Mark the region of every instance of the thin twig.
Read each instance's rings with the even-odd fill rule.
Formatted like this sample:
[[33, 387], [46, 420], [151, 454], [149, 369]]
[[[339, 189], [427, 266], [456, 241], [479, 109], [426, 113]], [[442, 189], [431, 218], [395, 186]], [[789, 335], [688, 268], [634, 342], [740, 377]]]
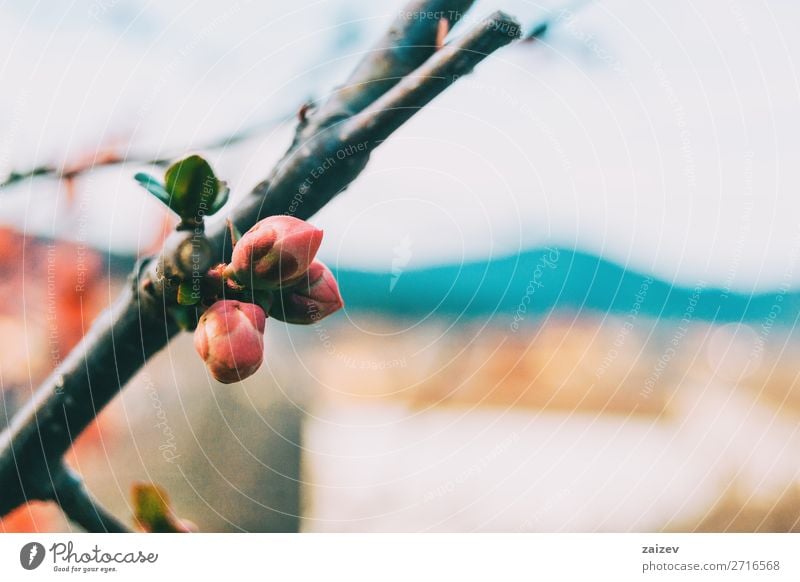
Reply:
[[[437, 37], [440, 19], [447, 20], [451, 29], [472, 5], [475, 0], [415, 0], [406, 5], [397, 15], [393, 23], [373, 48], [369, 51], [343, 84], [320, 108], [318, 120], [332, 121], [358, 113], [394, 86], [403, 78], [424, 63], [437, 49]], [[321, 127], [313, 123], [309, 127], [310, 133], [316, 133]]]
[[523, 35], [523, 41], [535, 41], [544, 37], [553, 27], [566, 21], [577, 12], [591, 4], [594, 0], [574, 0], [567, 3], [557, 10], [550, 11], [558, 14], [554, 17], [548, 17], [541, 20], [530, 28], [531, 29]]
[[[34, 178], [44, 177], [59, 180], [71, 180], [97, 169], [104, 167], [123, 165], [145, 165], [161, 167], [167, 166], [175, 159], [175, 155], [150, 156], [146, 155], [98, 155], [82, 164], [70, 167], [58, 168], [50, 164], [35, 166], [26, 170], [10, 172], [0, 184], [0, 190]], [[291, 115], [283, 115], [261, 122], [193, 149], [203, 151], [208, 151], [227, 148], [252, 138], [264, 132], [278, 124], [291, 119]]]

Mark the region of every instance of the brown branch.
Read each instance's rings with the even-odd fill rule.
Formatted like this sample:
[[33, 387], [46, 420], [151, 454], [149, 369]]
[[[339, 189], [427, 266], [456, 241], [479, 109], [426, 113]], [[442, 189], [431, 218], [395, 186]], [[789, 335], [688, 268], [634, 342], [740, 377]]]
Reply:
[[441, 93], [461, 76], [470, 73], [475, 66], [489, 54], [520, 37], [520, 26], [513, 18], [501, 12], [497, 12], [454, 43], [446, 45], [415, 71], [406, 76], [391, 90], [375, 101], [361, 113], [343, 125], [340, 134], [340, 140], [344, 143], [359, 143], [363, 140], [369, 140], [377, 133], [391, 134], [420, 109]]
[[[498, 12], [452, 43], [435, 52], [429, 60], [379, 97], [360, 113], [332, 125], [316, 124], [324, 127], [305, 141], [298, 140], [277, 165], [269, 178], [257, 186], [239, 206], [232, 217], [235, 224], [242, 232], [263, 217], [278, 214], [290, 214], [304, 219], [311, 216], [347, 187], [364, 168], [371, 152], [420, 109], [462, 76], [468, 73], [489, 54], [516, 39], [520, 33], [519, 25], [513, 18]], [[212, 241], [226, 240], [226, 225], [218, 223], [209, 230]], [[334, 160], [333, 166], [318, 179], [313, 178], [323, 160]], [[230, 244], [223, 245], [229, 250]]]
[[70, 447], [73, 441], [139, 369], [177, 333], [178, 328], [163, 308], [135, 292], [133, 284], [117, 298], [114, 304], [95, 321], [86, 335], [61, 364], [42, 384], [33, 397], [14, 417], [8, 427], [0, 436], [0, 516], [26, 501], [51, 499], [55, 496], [51, 468], [60, 466], [62, 456]]
[[57, 475], [54, 485], [54, 496], [53, 500], [57, 502], [68, 518], [88, 532], [95, 533], [132, 533], [132, 530], [127, 527], [94, 500], [79, 477], [73, 471], [63, 466]]
[[[319, 110], [318, 121], [332, 122], [359, 112], [389, 90], [403, 78], [425, 62], [437, 49], [437, 37], [440, 19], [448, 21], [451, 28], [473, 4], [474, 0], [416, 0], [411, 2], [399, 12], [390, 28], [366, 55], [344, 83]], [[313, 122], [308, 129], [314, 133], [321, 127]]]
[[[492, 52], [519, 37], [519, 26], [512, 18], [498, 13], [454, 42], [436, 51], [435, 46], [425, 47], [429, 58], [414, 71], [406, 70], [420, 59], [417, 45], [406, 46], [401, 38], [376, 51], [394, 64], [370, 75], [370, 68], [363, 64], [350, 79], [375, 79], [391, 70], [404, 78], [366, 85], [370, 98], [352, 99], [341, 92], [331, 97], [335, 100], [345, 99], [353, 109], [365, 104], [362, 112], [342, 119], [340, 107], [323, 106], [298, 127], [297, 139], [266, 181], [260, 184], [235, 208], [231, 219], [242, 232], [265, 216], [286, 212], [307, 219], [349, 185], [365, 167], [370, 153], [416, 112]], [[60, 467], [62, 457], [77, 436], [153, 354], [162, 349], [179, 330], [168, 309], [170, 301], [162, 286], [152, 284], [158, 280], [157, 261], [152, 259], [143, 264], [131, 280], [131, 285], [97, 321], [83, 340], [49, 378], [42, 383], [32, 400], [17, 414], [0, 438], [0, 516], [28, 500], [56, 498], [49, 468]], [[223, 261], [230, 252], [229, 230], [223, 220], [209, 226], [208, 233], [213, 252]], [[458, 10], [469, 3], [457, 0], [450, 1], [411, 2], [408, 10]], [[330, 158], [337, 160], [325, 173], [311, 180], [321, 161]], [[164, 248], [179, 248], [174, 242], [183, 234], [175, 233]], [[403, 58], [405, 50], [414, 50], [414, 58]], [[414, 25], [400, 31], [418, 30]]]

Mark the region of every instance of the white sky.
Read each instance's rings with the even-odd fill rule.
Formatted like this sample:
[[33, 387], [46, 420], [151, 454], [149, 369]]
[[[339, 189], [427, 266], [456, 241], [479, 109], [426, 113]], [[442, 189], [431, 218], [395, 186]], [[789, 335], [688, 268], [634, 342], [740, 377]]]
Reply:
[[[776, 287], [785, 281], [800, 287], [800, 269], [793, 268], [800, 248], [800, 86], [794, 55], [800, 55], [800, 4], [788, 1], [709, 0], [661, 2], [598, 0], [561, 26], [538, 47], [524, 46], [503, 50], [415, 118], [374, 155], [371, 165], [349, 192], [323, 210], [314, 221], [326, 229], [325, 257], [344, 265], [390, 270], [396, 247], [410, 248], [410, 266], [502, 255], [540, 244], [561, 244], [587, 250], [672, 280], [707, 282], [744, 289]], [[120, 142], [139, 152], [189, 151], [215, 137], [286, 112], [309, 96], [325, 94], [404, 3], [361, 0], [269, 2], [197, 3], [164, 3], [118, 0], [34, 3], [15, 0], [0, 7], [0, 172], [73, 157], [99, 143]], [[61, 191], [50, 181], [31, 182], [1, 195], [0, 219], [32, 232], [82, 239], [98, 246], [131, 250], [147, 244], [157, 223], [157, 205], [130, 179], [136, 168], [97, 172], [81, 183], [81, 204], [68, 211]], [[240, 194], [262, 178], [289, 138], [291, 128], [283, 127], [259, 140], [210, 156], [221, 174]], [[545, 12], [542, 3], [495, 0], [477, 3], [476, 16], [500, 7], [530, 24]]]

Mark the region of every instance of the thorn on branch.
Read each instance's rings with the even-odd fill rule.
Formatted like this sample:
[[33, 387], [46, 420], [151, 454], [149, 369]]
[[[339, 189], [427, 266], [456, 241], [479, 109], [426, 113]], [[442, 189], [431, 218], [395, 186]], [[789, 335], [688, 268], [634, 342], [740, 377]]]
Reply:
[[441, 49], [444, 46], [447, 35], [449, 33], [450, 27], [449, 21], [445, 18], [441, 18], [438, 24], [436, 37], [435, 41], [435, 45], [437, 50]]
[[524, 42], [533, 42], [542, 38], [546, 36], [549, 31], [551, 24], [549, 20], [544, 20], [537, 24], [527, 33], [523, 39]]
[[312, 103], [307, 101], [307, 102], [303, 103], [299, 109], [297, 115], [298, 122], [301, 124], [305, 123], [307, 119], [307, 115], [312, 107]]

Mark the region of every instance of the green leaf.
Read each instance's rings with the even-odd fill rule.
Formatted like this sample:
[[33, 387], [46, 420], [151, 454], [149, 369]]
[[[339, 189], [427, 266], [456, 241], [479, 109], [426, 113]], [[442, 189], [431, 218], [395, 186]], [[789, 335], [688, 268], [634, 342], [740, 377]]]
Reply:
[[134, 177], [141, 185], [162, 202], [185, 219], [189, 221], [199, 221], [205, 215], [214, 214], [224, 206], [229, 196], [229, 189], [224, 181], [217, 179], [209, 163], [199, 155], [192, 155], [171, 165], [165, 173], [165, 184], [145, 173], [137, 173]]
[[214, 204], [219, 193], [219, 183], [211, 167], [206, 160], [197, 155], [192, 155], [170, 166], [167, 170], [165, 176], [166, 190], [172, 195], [172, 207], [182, 218], [199, 218], [200, 209], [210, 209]]
[[150, 193], [163, 203], [169, 207], [170, 205], [170, 196], [162, 183], [154, 177], [145, 173], [142, 172], [135, 174], [134, 179]]
[[175, 515], [165, 491], [156, 485], [148, 483], [138, 483], [133, 486], [132, 493], [135, 519], [142, 530], [151, 533], [187, 533], [193, 530], [192, 524], [180, 519]]
[[188, 306], [197, 304], [200, 300], [199, 294], [194, 293], [193, 285], [191, 281], [184, 281], [178, 286], [177, 301], [179, 305]]
[[229, 198], [230, 189], [224, 181], [218, 180], [218, 191], [215, 199], [211, 205], [207, 213], [208, 215], [214, 214], [220, 210], [227, 202]]

